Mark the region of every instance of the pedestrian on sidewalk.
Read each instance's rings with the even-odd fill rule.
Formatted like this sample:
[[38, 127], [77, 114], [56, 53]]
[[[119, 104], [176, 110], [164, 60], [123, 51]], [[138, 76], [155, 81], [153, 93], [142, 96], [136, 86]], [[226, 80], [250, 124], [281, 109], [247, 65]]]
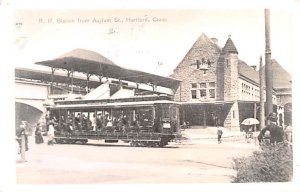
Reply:
[[22, 135], [24, 135], [25, 143], [25, 151], [28, 151], [29, 150], [28, 143], [28, 134], [26, 130], [26, 124], [22, 123], [16, 130], [16, 140], [18, 141], [19, 147], [19, 152], [17, 153], [21, 153], [22, 145]]
[[40, 123], [37, 123], [36, 129], [35, 132], [35, 142], [36, 144], [40, 144], [44, 142], [42, 135], [41, 126], [40, 128]]
[[54, 131], [55, 131], [54, 127], [54, 123], [52, 121], [49, 125], [48, 138], [48, 145], [53, 145], [54, 143]]
[[221, 127], [218, 127], [217, 131], [218, 143], [219, 145], [221, 142], [221, 140], [223, 132]]

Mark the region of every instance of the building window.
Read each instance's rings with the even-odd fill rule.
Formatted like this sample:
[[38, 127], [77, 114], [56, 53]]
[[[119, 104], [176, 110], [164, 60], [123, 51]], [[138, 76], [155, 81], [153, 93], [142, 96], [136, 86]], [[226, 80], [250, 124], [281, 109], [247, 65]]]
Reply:
[[197, 88], [197, 83], [191, 83], [192, 88]]
[[209, 97], [211, 98], [215, 98], [215, 89], [210, 89], [209, 92]]
[[200, 88], [206, 88], [206, 86], [207, 88], [206, 83], [200, 83]]
[[215, 87], [215, 82], [209, 82], [209, 87]]
[[200, 97], [202, 98], [206, 98], [206, 90], [204, 89], [202, 90], [200, 90]]
[[235, 111], [233, 110], [232, 114], [233, 112], [233, 118], [235, 118]]
[[200, 98], [205, 100], [206, 99], [212, 99], [216, 97], [215, 92], [215, 82], [203, 82], [199, 84], [200, 94]]
[[196, 90], [191, 90], [192, 98], [192, 99], [196, 99], [197, 97], [197, 95]]
[[191, 98], [194, 99], [198, 99], [203, 100], [212, 99], [216, 98], [216, 90], [215, 86], [216, 86], [215, 82], [201, 82], [199, 83], [191, 83], [191, 90], [190, 88], [191, 94]]

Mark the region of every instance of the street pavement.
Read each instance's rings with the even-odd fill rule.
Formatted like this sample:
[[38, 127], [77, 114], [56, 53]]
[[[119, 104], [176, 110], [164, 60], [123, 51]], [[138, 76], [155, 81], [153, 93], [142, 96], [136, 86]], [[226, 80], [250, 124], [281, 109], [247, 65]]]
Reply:
[[257, 150], [258, 146], [253, 142], [247, 143], [242, 134], [234, 134], [225, 136], [222, 143], [218, 144], [215, 135], [208, 130], [206, 130], [208, 137], [199, 137], [203, 131], [198, 129], [186, 129], [183, 134], [186, 139], [180, 141], [172, 142], [167, 146], [163, 148], [131, 147], [127, 143], [110, 144], [106, 144], [101, 141], [89, 141], [87, 145], [80, 145], [58, 144], [49, 147], [46, 143], [38, 145], [34, 143], [34, 137], [29, 137], [29, 145], [30, 149], [26, 154], [26, 162], [21, 163], [18, 154], [16, 161], [16, 183], [19, 184], [163, 184], [186, 183], [230, 183], [231, 177], [235, 175], [235, 171], [232, 168], [232, 158], [251, 154], [253, 150]]

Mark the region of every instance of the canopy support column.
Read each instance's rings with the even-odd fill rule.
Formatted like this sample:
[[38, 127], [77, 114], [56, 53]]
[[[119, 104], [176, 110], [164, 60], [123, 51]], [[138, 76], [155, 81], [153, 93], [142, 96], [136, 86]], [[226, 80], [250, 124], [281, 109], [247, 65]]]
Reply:
[[206, 119], [207, 121], [206, 117], [207, 119], [206, 114], [206, 109], [207, 111], [206, 105], [204, 105], [203, 116], [203, 127], [206, 128], [207, 126], [207, 125]]
[[118, 88], [119, 91], [121, 89], [123, 84], [121, 79], [119, 79]]
[[73, 95], [73, 90], [74, 92], [73, 87], [73, 83], [74, 85], [73, 79], [73, 75], [74, 71], [72, 67], [71, 74], [71, 90]]
[[[256, 102], [254, 102], [254, 117], [256, 120], [256, 116], [257, 110], [256, 112], [257, 108]], [[256, 131], [256, 124], [254, 124], [254, 131]]]
[[53, 94], [53, 85], [54, 77], [54, 73], [56, 69], [52, 67], [51, 68], [51, 81], [50, 94]]
[[102, 83], [103, 74], [99, 75], [98, 74], [99, 82], [101, 85]]
[[71, 70], [67, 70], [67, 83], [66, 81], [68, 89], [69, 92], [70, 80], [71, 77], [71, 84], [72, 88], [71, 86], [72, 92], [73, 94], [73, 70], [69, 71]]
[[153, 92], [157, 91], [157, 85], [155, 83], [151, 83], [152, 88]]
[[87, 88], [86, 92], [89, 93], [89, 81], [92, 74], [87, 73]]

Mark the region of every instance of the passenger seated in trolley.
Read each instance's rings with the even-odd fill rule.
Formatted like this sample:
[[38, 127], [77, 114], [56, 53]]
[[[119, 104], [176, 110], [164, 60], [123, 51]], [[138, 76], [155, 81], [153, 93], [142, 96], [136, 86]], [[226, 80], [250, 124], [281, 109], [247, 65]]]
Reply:
[[81, 116], [79, 112], [75, 118], [75, 125], [76, 129], [80, 129], [81, 126], [80, 123]]
[[132, 120], [131, 126], [132, 125], [131, 131], [135, 132], [139, 132], [140, 127], [140, 123], [136, 118], [133, 122]]
[[106, 123], [106, 127], [112, 127], [113, 125], [111, 120], [108, 120], [107, 125]]
[[88, 121], [86, 116], [84, 115], [86, 114], [82, 114], [82, 127], [83, 129], [87, 129], [88, 125]]
[[97, 117], [96, 121], [97, 125], [97, 131], [101, 131], [101, 130], [103, 126], [102, 118], [102, 114], [98, 114]]
[[72, 124], [68, 122], [67, 125], [67, 130], [66, 131], [71, 134], [73, 133], [73, 128]]
[[115, 131], [118, 132], [123, 131], [125, 124], [124, 123], [125, 121], [121, 115], [120, 115], [116, 122], [116, 127]]

